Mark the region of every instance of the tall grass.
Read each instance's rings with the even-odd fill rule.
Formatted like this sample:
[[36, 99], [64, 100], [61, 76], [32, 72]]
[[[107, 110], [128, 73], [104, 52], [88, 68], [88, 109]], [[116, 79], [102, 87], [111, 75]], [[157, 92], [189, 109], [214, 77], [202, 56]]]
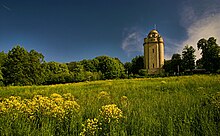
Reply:
[[[213, 102], [215, 96], [220, 90], [220, 76], [217, 75], [211, 76], [204, 75], [200, 76], [193, 76], [174, 77], [164, 78], [129, 79], [121, 80], [115, 80], [99, 81], [79, 83], [58, 85], [44, 86], [7, 87], [2, 87], [0, 90], [0, 100], [12, 96], [19, 96], [23, 99], [30, 99], [37, 95], [49, 96], [54, 93], [63, 94], [70, 93], [75, 97], [77, 102], [80, 106], [80, 112], [76, 115], [60, 120], [48, 117], [41, 117], [37, 120], [31, 121], [25, 116], [20, 115], [19, 118], [13, 119], [10, 115], [0, 114], [0, 135], [79, 135], [83, 129], [82, 124], [84, 124], [87, 119], [91, 119], [99, 117], [99, 113], [102, 106], [109, 104], [116, 104], [123, 112], [124, 119], [119, 123], [110, 126], [108, 132], [104, 133], [95, 133], [98, 135], [140, 135], [187, 135], [185, 136], [194, 135], [220, 135], [220, 110]], [[103, 91], [107, 93], [108, 97], [99, 98], [99, 94]], [[122, 97], [124, 96], [128, 97], [125, 103], [122, 102]]]

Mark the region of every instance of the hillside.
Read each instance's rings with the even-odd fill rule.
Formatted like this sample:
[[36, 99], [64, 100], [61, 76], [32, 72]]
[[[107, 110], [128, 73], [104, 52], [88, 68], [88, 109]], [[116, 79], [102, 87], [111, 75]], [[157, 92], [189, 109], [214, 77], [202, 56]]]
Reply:
[[[115, 80], [98, 81], [56, 85], [44, 86], [6, 87], [1, 87], [0, 96], [0, 135], [80, 135], [98, 135], [102, 134], [111, 135], [219, 135], [220, 119], [220, 75], [209, 76], [205, 75], [197, 76], [193, 76], [174, 77], [164, 78], [155, 78]], [[11, 96], [21, 96], [19, 97], [9, 97]]]

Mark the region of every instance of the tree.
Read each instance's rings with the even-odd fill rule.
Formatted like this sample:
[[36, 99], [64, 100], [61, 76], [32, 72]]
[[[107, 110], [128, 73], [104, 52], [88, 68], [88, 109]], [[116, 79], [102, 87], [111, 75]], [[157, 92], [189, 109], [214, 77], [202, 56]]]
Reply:
[[144, 69], [144, 56], [135, 56], [137, 57], [133, 58], [131, 64], [132, 62], [132, 66], [131, 71], [133, 74], [139, 74], [139, 71], [142, 69]]
[[219, 62], [220, 64], [220, 58], [219, 56], [220, 52], [220, 48], [216, 42], [216, 39], [214, 37], [210, 37], [208, 40], [204, 39], [205, 38], [199, 40], [197, 44], [198, 50], [202, 49], [201, 56], [202, 54], [201, 63], [203, 67], [204, 68], [208, 71], [212, 72], [216, 72], [220, 67]]
[[29, 53], [29, 59], [28, 63], [29, 61], [28, 66], [30, 67], [26, 70], [28, 70], [27, 72], [29, 76], [30, 78], [31, 76], [31, 80], [32, 84], [38, 85], [43, 83], [45, 78], [45, 74], [44, 72], [43, 65], [41, 64], [45, 63], [44, 58], [44, 56], [40, 53], [36, 52], [38, 51], [32, 50]]
[[127, 71], [128, 77], [131, 73], [132, 67], [132, 63], [131, 62], [126, 62], [124, 65], [126, 73]]
[[7, 57], [7, 54], [3, 52], [0, 52], [0, 86], [4, 85], [3, 80], [3, 76], [2, 69], [4, 69], [4, 67], [3, 66]]
[[[86, 76], [84, 66], [83, 67], [82, 62], [69, 62], [71, 63], [67, 63], [69, 64], [67, 65], [71, 73], [73, 82], [78, 82], [86, 80], [85, 74]], [[91, 69], [88, 69], [88, 70], [89, 71]], [[86, 67], [88, 68], [90, 67]]]
[[43, 74], [42, 71], [43, 71], [41, 65], [44, 61], [43, 59], [43, 55], [33, 50], [29, 52], [22, 47], [18, 46], [16, 46], [11, 50], [9, 51], [6, 59], [4, 64], [3, 65], [4, 68], [2, 72], [3, 72], [4, 81], [6, 85], [27, 85], [40, 84], [43, 82], [42, 79]]
[[29, 67], [28, 63], [29, 59], [28, 53], [23, 47], [17, 46], [8, 52], [8, 55], [4, 65], [3, 76], [4, 74], [4, 81], [6, 85], [32, 85], [31, 80], [27, 73]]
[[173, 54], [171, 60], [166, 60], [164, 64], [163, 69], [165, 69], [165, 72], [170, 74], [174, 74], [175, 76], [175, 73], [178, 73], [182, 71], [182, 69], [181, 62], [182, 64], [181, 55], [179, 54]]
[[196, 65], [197, 69], [202, 69], [203, 68], [202, 59], [198, 59], [196, 62]]
[[171, 64], [173, 72], [178, 73], [182, 71], [182, 64], [181, 66], [182, 62], [181, 55], [179, 54], [173, 54], [171, 61]]
[[196, 57], [194, 53], [195, 53], [195, 49], [191, 46], [187, 46], [189, 45], [185, 46], [182, 52], [182, 68], [185, 70], [190, 69], [191, 72], [195, 67], [195, 61]]
[[95, 66], [96, 62], [95, 61], [97, 60], [89, 60], [83, 59], [85, 60], [80, 61], [80, 64], [84, 67], [85, 71], [96, 72], [97, 72], [97, 67]]
[[97, 80], [102, 79], [103, 75], [102, 75], [101, 71], [97, 72], [98, 70], [99, 61], [97, 59], [93, 59], [91, 60], [83, 60], [79, 62], [73, 62], [67, 63], [68, 69], [70, 70], [71, 76], [72, 79], [69, 81], [75, 82], [86, 81]]
[[165, 60], [164, 62], [163, 69], [164, 69], [166, 73], [171, 74], [173, 73], [173, 69], [171, 64], [171, 60]]
[[84, 68], [84, 66], [80, 63], [82, 62], [69, 62], [71, 63], [67, 63], [67, 68], [68, 66], [69, 71], [74, 72], [78, 72], [85, 71]]
[[2, 65], [4, 64], [7, 57], [7, 54], [2, 51], [1, 53], [0, 51], [0, 66], [4, 66]]
[[106, 56], [101, 56], [94, 58], [97, 59], [99, 62], [98, 71], [101, 71], [104, 76], [104, 79], [111, 79], [120, 78], [125, 76], [125, 75], [124, 71], [125, 72], [123, 64], [117, 60], [117, 59]]
[[66, 83], [68, 80], [69, 82], [70, 75], [69, 70], [66, 64], [62, 64], [57, 62], [47, 62], [49, 63], [44, 63], [45, 73], [46, 75], [45, 84], [51, 84]]

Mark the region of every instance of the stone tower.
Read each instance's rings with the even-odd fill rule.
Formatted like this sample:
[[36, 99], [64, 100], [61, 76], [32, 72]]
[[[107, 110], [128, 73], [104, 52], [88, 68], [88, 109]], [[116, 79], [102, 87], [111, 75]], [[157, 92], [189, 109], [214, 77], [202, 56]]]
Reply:
[[151, 31], [150, 32], [146, 38], [144, 38], [144, 45], [143, 43], [144, 49], [144, 61], [145, 69], [146, 69], [148, 74], [158, 74], [162, 72], [163, 71], [162, 67], [164, 64], [164, 44], [163, 39], [155, 29]]

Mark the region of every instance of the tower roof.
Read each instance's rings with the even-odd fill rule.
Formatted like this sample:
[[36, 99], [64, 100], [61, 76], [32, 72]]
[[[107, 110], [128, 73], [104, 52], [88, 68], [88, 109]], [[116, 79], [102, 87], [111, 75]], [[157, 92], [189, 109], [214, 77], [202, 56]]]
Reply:
[[148, 37], [152, 38], [150, 37], [154, 36], [152, 37], [158, 37], [159, 35], [158, 31], [155, 29], [154, 29], [150, 31], [148, 35]]
[[152, 42], [158, 42], [163, 43], [163, 39], [160, 35], [156, 29], [154, 29], [150, 31], [148, 35], [145, 39], [145, 41], [144, 39], [145, 43]]
[[155, 29], [152, 30], [148, 33], [150, 34], [155, 33], [159, 34], [157, 30]]

